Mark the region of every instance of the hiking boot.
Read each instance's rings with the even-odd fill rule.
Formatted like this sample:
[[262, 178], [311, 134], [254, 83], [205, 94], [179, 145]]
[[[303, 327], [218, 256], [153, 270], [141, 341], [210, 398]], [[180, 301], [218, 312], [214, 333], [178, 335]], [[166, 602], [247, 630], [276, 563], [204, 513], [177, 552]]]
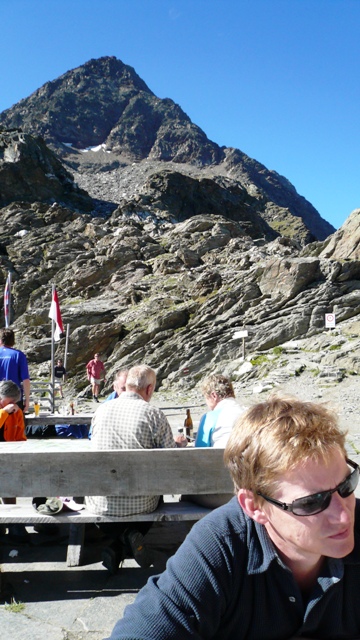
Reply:
[[135, 560], [141, 568], [146, 568], [150, 567], [153, 562], [151, 555], [144, 542], [144, 538], [142, 534], [138, 531], [134, 529], [127, 529], [123, 535], [123, 539], [131, 555]]
[[29, 541], [29, 537], [30, 535], [23, 524], [11, 524], [9, 525], [8, 526], [8, 535], [11, 539], [13, 542], [18, 543], [27, 542]]
[[93, 397], [95, 401], [95, 402], [99, 403], [98, 397], [97, 396], [93, 396]]
[[108, 570], [111, 575], [115, 575], [118, 573], [119, 567], [124, 558], [123, 549], [121, 543], [118, 541], [107, 547], [102, 550], [101, 557], [103, 566]]

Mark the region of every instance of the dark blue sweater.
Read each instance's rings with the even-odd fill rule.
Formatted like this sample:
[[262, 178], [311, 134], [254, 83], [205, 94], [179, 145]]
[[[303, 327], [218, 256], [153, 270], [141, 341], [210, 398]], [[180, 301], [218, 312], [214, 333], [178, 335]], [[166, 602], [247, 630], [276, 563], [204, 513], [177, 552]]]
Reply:
[[116, 625], [109, 640], [178, 640], [208, 638], [219, 640], [288, 640], [294, 636], [327, 639], [347, 639], [360, 638], [360, 536], [359, 516], [355, 530], [355, 550], [344, 559], [327, 559], [308, 603], [304, 606], [301, 594], [291, 572], [281, 561], [264, 528], [245, 516], [235, 497], [226, 505], [215, 510], [195, 525], [178, 551], [168, 562], [166, 571], [159, 576], [152, 577], [138, 595], [134, 603], [126, 608], [124, 616]]

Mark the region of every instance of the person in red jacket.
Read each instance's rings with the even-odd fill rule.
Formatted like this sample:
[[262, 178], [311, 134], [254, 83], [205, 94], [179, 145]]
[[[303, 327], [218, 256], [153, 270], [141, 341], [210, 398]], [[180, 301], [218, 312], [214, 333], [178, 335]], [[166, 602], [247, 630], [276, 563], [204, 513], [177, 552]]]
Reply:
[[[23, 412], [19, 407], [17, 403], [21, 397], [21, 390], [15, 383], [10, 380], [5, 380], [0, 383], [0, 441], [23, 441], [27, 440], [25, 433], [25, 425]], [[24, 525], [19, 524], [15, 524], [8, 527], [9, 536], [15, 541], [19, 542], [26, 541], [29, 535]], [[16, 504], [16, 498], [2, 498], [3, 504]]]
[[102, 375], [104, 378], [104, 383], [106, 382], [105, 375], [105, 368], [103, 362], [101, 361], [98, 353], [94, 353], [94, 358], [87, 363], [86, 367], [88, 380], [89, 380], [91, 384], [93, 397], [96, 402], [98, 402], [98, 398], [100, 385]]

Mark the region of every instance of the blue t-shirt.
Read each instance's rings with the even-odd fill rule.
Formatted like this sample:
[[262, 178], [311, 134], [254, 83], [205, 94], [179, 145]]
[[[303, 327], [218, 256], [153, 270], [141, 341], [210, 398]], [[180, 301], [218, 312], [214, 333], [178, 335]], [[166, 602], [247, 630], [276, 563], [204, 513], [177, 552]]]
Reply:
[[200, 420], [199, 426], [195, 443], [195, 447], [211, 447], [211, 435], [216, 425], [221, 409], [217, 410], [215, 409], [208, 412], [203, 415]]
[[105, 402], [118, 398], [118, 395], [116, 391], [111, 392], [108, 396], [104, 401]]
[[18, 350], [8, 347], [2, 346], [0, 349], [0, 380], [10, 380], [17, 384], [22, 389], [22, 381], [30, 378], [29, 373], [27, 359], [24, 353]]

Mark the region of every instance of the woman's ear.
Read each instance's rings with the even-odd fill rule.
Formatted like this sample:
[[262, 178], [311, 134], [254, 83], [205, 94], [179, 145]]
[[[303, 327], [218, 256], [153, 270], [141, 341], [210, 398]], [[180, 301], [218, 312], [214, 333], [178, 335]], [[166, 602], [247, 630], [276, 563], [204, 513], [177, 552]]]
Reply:
[[268, 518], [266, 514], [258, 503], [252, 491], [244, 489], [240, 489], [237, 495], [239, 503], [244, 512], [252, 519], [260, 524], [265, 524], [268, 522]]

